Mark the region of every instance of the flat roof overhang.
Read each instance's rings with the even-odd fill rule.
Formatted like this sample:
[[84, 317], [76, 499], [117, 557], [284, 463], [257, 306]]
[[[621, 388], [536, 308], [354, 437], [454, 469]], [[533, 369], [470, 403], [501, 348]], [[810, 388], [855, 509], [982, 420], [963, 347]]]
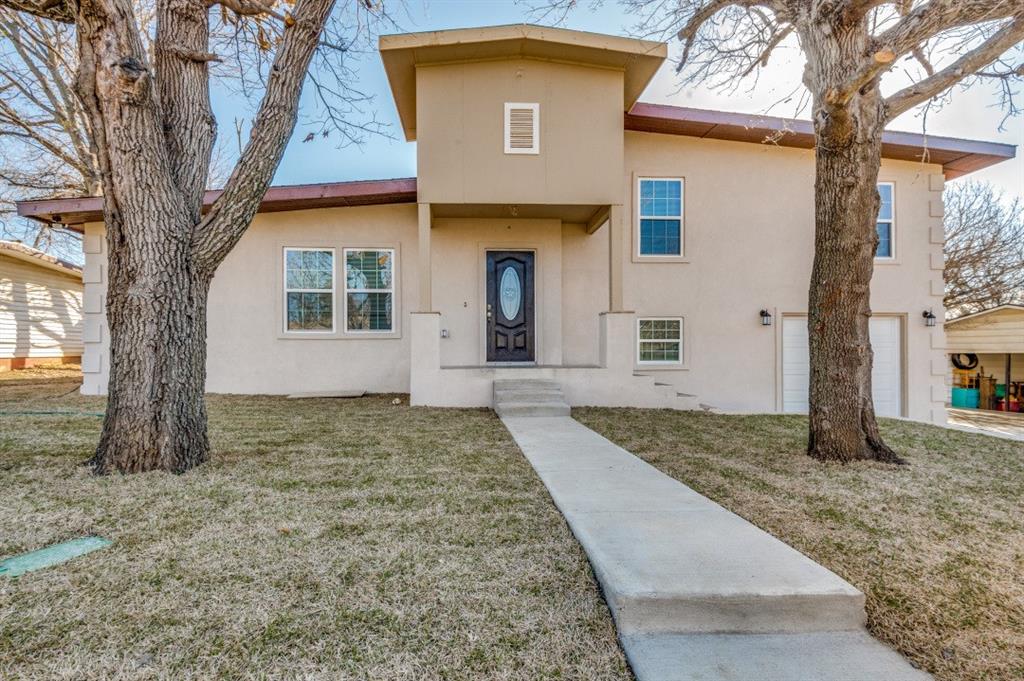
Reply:
[[[417, 197], [416, 178], [402, 178], [397, 179], [327, 183], [320, 184], [275, 186], [268, 189], [257, 211], [261, 213], [323, 208], [409, 203], [415, 203]], [[103, 197], [82, 197], [18, 202], [17, 209], [19, 215], [49, 223], [59, 223], [73, 227], [84, 223], [102, 221]], [[222, 190], [208, 190], [204, 196], [204, 212], [220, 195]]]
[[[626, 115], [624, 125], [626, 130], [755, 143], [770, 143], [785, 147], [813, 149], [815, 145], [813, 123], [805, 120], [737, 113], [645, 103], [636, 103]], [[953, 179], [1015, 157], [1017, 149], [1014, 145], [936, 136], [908, 132], [886, 131], [883, 135], [882, 156], [887, 159], [940, 164], [947, 179]]]
[[667, 44], [659, 42], [527, 24], [497, 26], [389, 35], [379, 37], [379, 50], [407, 141], [416, 140], [416, 67], [420, 65], [487, 61], [499, 59], [527, 58], [616, 69], [624, 71], [624, 102], [627, 110], [636, 102], [667, 56]]

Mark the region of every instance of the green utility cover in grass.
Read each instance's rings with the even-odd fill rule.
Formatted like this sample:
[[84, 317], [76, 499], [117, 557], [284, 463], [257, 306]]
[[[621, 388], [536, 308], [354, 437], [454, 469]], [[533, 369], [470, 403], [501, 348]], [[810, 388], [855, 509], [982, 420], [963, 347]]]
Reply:
[[90, 536], [72, 540], [9, 558], [0, 563], [0, 576], [18, 576], [25, 573], [59, 564], [110, 545], [110, 541], [100, 537]]

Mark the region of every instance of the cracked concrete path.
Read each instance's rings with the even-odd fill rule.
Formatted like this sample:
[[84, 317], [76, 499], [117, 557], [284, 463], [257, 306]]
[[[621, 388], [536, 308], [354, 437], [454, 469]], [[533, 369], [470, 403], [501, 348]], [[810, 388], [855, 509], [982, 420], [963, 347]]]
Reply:
[[613, 615], [624, 650], [639, 681], [869, 681], [925, 681], [931, 677], [865, 632], [864, 595], [838, 576], [782, 542], [658, 470], [567, 416], [505, 416], [501, 418], [538, 474], [586, 552]]

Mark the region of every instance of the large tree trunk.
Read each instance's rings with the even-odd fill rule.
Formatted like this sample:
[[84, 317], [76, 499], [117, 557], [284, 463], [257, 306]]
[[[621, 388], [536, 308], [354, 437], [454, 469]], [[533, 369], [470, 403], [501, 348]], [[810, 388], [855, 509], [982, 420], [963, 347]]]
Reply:
[[206, 304], [210, 278], [194, 270], [187, 244], [169, 242], [144, 244], [142, 253], [133, 253], [139, 262], [120, 262], [128, 254], [112, 250], [111, 276], [107, 305], [107, 317], [110, 334], [111, 365], [108, 402], [102, 435], [92, 462], [95, 471], [102, 474], [113, 472], [129, 473], [160, 469], [180, 473], [207, 460], [209, 452], [204, 394], [206, 349]]
[[[111, 359], [107, 409], [101, 439], [91, 463], [97, 473], [163, 470], [182, 473], [210, 456], [204, 396], [206, 348], [206, 302], [213, 273], [246, 230], [258, 208], [294, 128], [303, 81], [335, 0], [297, 0], [287, 18], [249, 141], [224, 191], [205, 216], [202, 212], [203, 191], [216, 129], [209, 102], [208, 73], [208, 4], [200, 0], [162, 0], [156, 6], [155, 73], [148, 63], [129, 0], [79, 0], [74, 6], [80, 59], [75, 87], [89, 120], [103, 187], [108, 254], [107, 319], [110, 335]], [[241, 13], [263, 13], [263, 6], [233, 3]]]
[[[196, 267], [191, 240], [201, 209], [201, 191], [214, 131], [203, 111], [209, 103], [201, 86], [190, 97], [181, 92], [176, 106], [171, 97], [161, 106], [130, 4], [125, 0], [80, 0], [76, 19], [80, 59], [75, 88], [91, 121], [103, 182], [108, 254], [107, 319], [110, 335], [110, 368], [108, 405], [101, 439], [91, 463], [97, 473], [163, 470], [182, 472], [206, 459], [209, 451], [203, 393], [205, 378], [205, 305], [212, 269]], [[201, 43], [205, 22], [205, 7], [188, 13], [179, 5], [174, 15], [180, 42], [188, 46], [190, 37]], [[186, 59], [178, 69], [164, 59], [160, 80], [177, 84], [192, 66]], [[202, 124], [184, 125], [173, 114], [181, 107], [193, 107]], [[200, 27], [190, 35], [179, 27], [188, 20]], [[193, 81], [205, 80], [205, 72], [192, 74]], [[196, 157], [184, 170], [181, 158]], [[175, 143], [185, 137], [191, 138], [188, 147]], [[166, 9], [159, 18], [166, 23]]]
[[859, 25], [804, 39], [809, 63], [816, 66], [804, 76], [814, 96], [816, 140], [815, 223], [815, 256], [809, 292], [808, 321], [810, 363], [808, 455], [821, 460], [849, 461], [867, 459], [895, 462], [900, 459], [881, 439], [873, 407], [871, 377], [873, 357], [869, 339], [870, 287], [878, 238], [875, 225], [879, 206], [877, 179], [881, 158], [881, 137], [885, 122], [884, 107], [876, 79], [848, 97], [838, 95], [835, 84], [846, 82], [866, 52], [867, 28]]

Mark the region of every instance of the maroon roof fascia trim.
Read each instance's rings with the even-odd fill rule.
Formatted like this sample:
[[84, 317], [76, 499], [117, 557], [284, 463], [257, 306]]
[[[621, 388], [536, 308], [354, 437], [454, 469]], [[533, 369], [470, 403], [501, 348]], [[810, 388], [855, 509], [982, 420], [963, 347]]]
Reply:
[[[782, 146], [810, 149], [814, 147], [814, 130], [810, 121], [637, 102], [625, 116], [625, 130], [682, 135], [731, 141], [756, 142], [772, 142]], [[1014, 157], [1017, 153], [1014, 145], [936, 136], [897, 131], [885, 131], [883, 135], [883, 157], [900, 160], [921, 161], [926, 154], [926, 162], [942, 165], [946, 176], [951, 179]]]
[[[267, 190], [258, 212], [274, 212], [315, 208], [408, 203], [415, 203], [417, 198], [416, 178], [343, 182], [319, 184], [274, 186]], [[18, 215], [43, 221], [73, 225], [102, 220], [103, 197], [84, 197], [80, 198], [52, 199], [17, 202]], [[208, 208], [221, 194], [223, 190], [208, 190], [204, 196], [204, 209]]]

